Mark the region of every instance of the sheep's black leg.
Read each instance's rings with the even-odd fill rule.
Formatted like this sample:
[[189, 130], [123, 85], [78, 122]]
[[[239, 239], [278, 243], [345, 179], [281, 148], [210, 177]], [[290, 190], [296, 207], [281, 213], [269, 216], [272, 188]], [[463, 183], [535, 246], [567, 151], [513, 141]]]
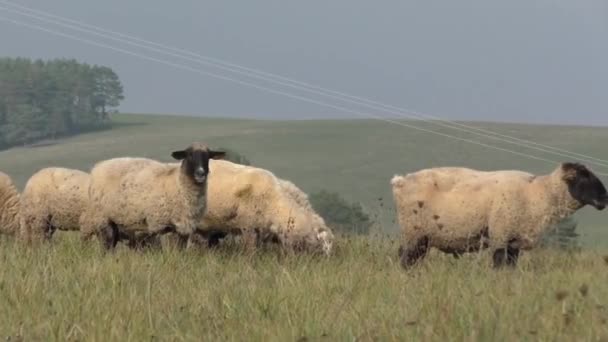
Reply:
[[502, 267], [506, 258], [506, 249], [502, 248], [501, 249], [497, 249], [494, 251], [493, 258], [493, 266], [494, 268], [498, 268]]
[[115, 248], [118, 242], [118, 229], [115, 224], [111, 223], [104, 226], [98, 233], [98, 235], [104, 249], [105, 250], [110, 250]]
[[512, 267], [516, 266], [518, 259], [520, 250], [516, 248], [509, 247], [505, 248], [498, 249], [494, 252], [493, 259], [493, 268], [499, 268], [503, 266], [508, 266]]
[[45, 220], [45, 225], [44, 238], [47, 240], [51, 240], [56, 230], [56, 227], [51, 223], [52, 219], [52, 217], [53, 216], [49, 215], [48, 216]]
[[125, 234], [119, 234], [119, 240], [127, 240], [127, 247], [137, 250], [154, 250], [161, 249], [159, 238], [158, 234], [148, 233], [139, 233], [132, 236]]
[[209, 238], [207, 243], [208, 247], [208, 248], [212, 248], [218, 245], [219, 243], [220, 237], [217, 235], [212, 234]]
[[223, 232], [212, 232], [208, 238], [208, 247], [211, 248], [216, 246], [219, 244], [220, 240], [221, 239], [225, 238], [227, 235], [227, 233]]
[[518, 259], [520, 251], [519, 249], [508, 247], [507, 250], [507, 256], [506, 263], [507, 265], [512, 267], [516, 266]]
[[221, 239], [227, 236], [227, 233], [220, 231], [216, 231], [211, 229], [204, 231], [197, 231], [193, 233], [190, 237], [190, 243], [202, 248], [204, 247], [209, 248], [213, 248], [219, 245]]
[[429, 241], [428, 237], [423, 237], [409, 247], [405, 247], [401, 246], [399, 250], [401, 265], [404, 269], [407, 269], [414, 265], [417, 261], [423, 258], [426, 254], [428, 250], [429, 246]]

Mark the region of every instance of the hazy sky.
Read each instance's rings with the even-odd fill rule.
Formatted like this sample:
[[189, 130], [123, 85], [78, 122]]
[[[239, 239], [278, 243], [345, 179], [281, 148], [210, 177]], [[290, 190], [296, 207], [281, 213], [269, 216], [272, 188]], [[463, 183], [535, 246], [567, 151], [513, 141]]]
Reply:
[[[302, 1], [200, 1], [116, 0], [94, 1], [72, 0], [21, 0], [16, 3], [142, 38], [192, 51], [196, 53], [393, 105], [447, 118], [456, 119], [566, 123], [608, 125], [608, 2], [604, 0], [522, 0], [500, 1], [478, 0], [444, 1], [421, 0], [413, 1], [314, 0]], [[48, 58], [68, 57], [113, 67], [124, 82], [126, 98], [121, 111], [202, 115], [289, 118], [343, 116], [339, 110], [308, 103], [131, 56], [0, 21], [0, 55]], [[229, 73], [191, 62], [84, 34], [0, 10], [0, 16], [25, 21], [193, 68], [236, 77]], [[298, 95], [378, 115], [382, 112], [295, 91]], [[294, 90], [250, 79], [254, 83], [289, 92]]]

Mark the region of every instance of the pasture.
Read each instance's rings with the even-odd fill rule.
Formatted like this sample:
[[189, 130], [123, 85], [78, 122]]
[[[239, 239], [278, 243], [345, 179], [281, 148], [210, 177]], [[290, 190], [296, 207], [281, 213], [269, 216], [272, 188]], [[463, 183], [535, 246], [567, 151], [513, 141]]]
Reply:
[[102, 255], [97, 244], [82, 245], [72, 234], [59, 234], [51, 247], [25, 250], [9, 241], [3, 241], [0, 250], [0, 337], [9, 341], [24, 340], [67, 341], [144, 340], [198, 341], [202, 340], [295, 341], [449, 340], [520, 341], [599, 341], [608, 339], [608, 256], [595, 251], [568, 253], [546, 250], [525, 253], [516, 269], [495, 271], [490, 268], [490, 257], [487, 253], [466, 256], [459, 260], [434, 252], [419, 266], [407, 272], [400, 268], [396, 254], [397, 242], [387, 237], [339, 238], [335, 257], [329, 259], [307, 255], [285, 256], [274, 250], [262, 251], [253, 256], [245, 254], [236, 246], [223, 246], [213, 251], [151, 251], [140, 253], [120, 248], [113, 254]]
[[[378, 228], [389, 233], [395, 232], [394, 212], [389, 180], [396, 173], [405, 173], [428, 167], [443, 166], [465, 166], [483, 169], [518, 169], [538, 173], [550, 173], [557, 165], [438, 136], [396, 125], [372, 120], [326, 120], [274, 121], [121, 114], [114, 116], [115, 126], [112, 130], [86, 134], [62, 140], [47, 146], [16, 148], [0, 152], [0, 170], [8, 173], [21, 189], [32, 173], [41, 168], [49, 166], [61, 166], [87, 170], [98, 160], [119, 156], [143, 156], [171, 162], [170, 152], [187, 145], [194, 140], [203, 140], [211, 145], [231, 148], [246, 156], [256, 165], [271, 170], [279, 177], [291, 180], [308, 194], [323, 189], [338, 192], [349, 200], [361, 202], [366, 210], [378, 221]], [[471, 123], [477, 127], [608, 160], [608, 127], [547, 126], [495, 123]], [[584, 246], [591, 248], [608, 248], [608, 230], [606, 226], [606, 212], [599, 212], [591, 208], [584, 208], [574, 216], [580, 221], [577, 230]], [[428, 129], [558, 161], [569, 160], [564, 157], [556, 156], [527, 148], [520, 147], [423, 122], [403, 122]]]
[[[229, 241], [213, 250], [169, 250], [136, 252], [120, 246], [114, 253], [104, 254], [96, 243], [83, 244], [75, 233], [58, 232], [51, 244], [30, 250], [6, 237], [0, 241], [0, 335], [8, 341], [153, 340], [190, 341], [208, 340], [289, 341], [454, 340], [549, 340], [580, 341], [608, 339], [608, 236], [605, 213], [586, 208], [576, 215], [585, 250], [569, 252], [546, 249], [524, 252], [516, 269], [492, 270], [489, 253], [467, 255], [458, 260], [434, 251], [420, 264], [407, 272], [400, 267], [397, 256], [398, 245], [389, 180], [391, 175], [439, 165], [460, 165], [488, 169], [515, 168], [535, 172], [548, 173], [557, 166], [375, 121], [264, 121], [193, 118], [145, 115], [117, 115], [115, 129], [68, 138], [45, 146], [16, 148], [0, 152], [0, 169], [12, 176], [21, 189], [32, 172], [49, 165], [88, 169], [95, 161], [116, 156], [144, 156], [169, 161], [171, 151], [197, 140], [238, 151], [258, 165], [292, 181], [308, 193], [323, 189], [337, 191], [350, 199], [360, 201], [378, 222], [373, 235], [362, 237], [338, 236], [333, 257], [284, 254], [271, 247], [251, 255]], [[504, 124], [478, 124], [495, 131], [607, 159], [608, 128], [569, 127]], [[519, 150], [557, 160], [561, 159], [529, 150]], [[443, 128], [437, 131], [462, 136]], [[429, 129], [432, 125], [415, 123]]]

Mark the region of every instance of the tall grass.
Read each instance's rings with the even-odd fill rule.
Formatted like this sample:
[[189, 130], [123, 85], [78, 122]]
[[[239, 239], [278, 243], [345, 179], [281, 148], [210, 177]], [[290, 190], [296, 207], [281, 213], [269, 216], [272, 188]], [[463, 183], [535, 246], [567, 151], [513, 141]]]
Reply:
[[488, 253], [467, 256], [458, 260], [439, 253], [432, 253], [420, 265], [409, 271], [400, 268], [397, 258], [397, 242], [386, 238], [373, 237], [339, 238], [334, 257], [284, 255], [271, 249], [251, 255], [226, 246], [210, 251], [181, 251], [174, 250], [138, 252], [120, 248], [113, 253], [103, 255], [97, 244], [84, 245], [67, 232], [49, 246], [26, 248], [8, 239], [0, 244], [0, 337], [9, 340], [104, 340], [173, 340], [177, 341], [226, 340], [266, 341], [371, 340], [558, 340], [571, 341], [608, 339], [608, 259], [600, 252], [562, 252], [550, 250], [539, 250], [524, 254], [517, 268], [510, 270], [492, 270]]

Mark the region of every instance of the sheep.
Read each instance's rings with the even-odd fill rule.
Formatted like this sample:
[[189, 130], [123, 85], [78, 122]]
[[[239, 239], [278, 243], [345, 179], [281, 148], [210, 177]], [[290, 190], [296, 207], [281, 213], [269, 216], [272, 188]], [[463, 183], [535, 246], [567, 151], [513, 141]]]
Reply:
[[319, 239], [323, 244], [323, 249], [328, 255], [332, 249], [334, 237], [333, 234], [326, 224], [323, 218], [319, 214], [315, 212], [309, 201], [308, 195], [298, 188], [295, 184], [290, 181], [278, 178], [279, 183], [283, 191], [287, 193], [294, 201], [311, 214], [314, 224], [315, 230], [319, 232]]
[[537, 176], [527, 172], [511, 170], [493, 171], [483, 171], [458, 167], [442, 167], [421, 170], [404, 176], [396, 175], [391, 179], [392, 191], [403, 241], [399, 249], [402, 267], [407, 269], [425, 256], [429, 248], [434, 247], [445, 253], [451, 253], [457, 256], [463, 253], [474, 252], [489, 248], [493, 253], [493, 267], [516, 266], [520, 250], [529, 250], [536, 246], [544, 233], [556, 223], [570, 216], [585, 205], [591, 205], [601, 211], [608, 203], [608, 198], [604, 184], [585, 166], [578, 163], [562, 163], [549, 174]]
[[209, 187], [208, 191], [209, 201], [207, 211], [203, 218], [201, 228], [197, 235], [204, 234], [202, 241], [207, 241], [209, 246], [216, 244], [218, 239], [228, 234], [242, 235], [247, 249], [251, 249], [263, 242], [277, 242], [288, 250], [305, 250], [314, 252], [319, 251], [327, 255], [331, 253], [333, 241], [333, 234], [324, 221], [311, 207], [306, 194], [290, 182], [279, 178], [269, 171], [264, 169], [236, 164], [225, 160], [214, 161], [210, 163], [212, 173], [209, 179]]
[[19, 232], [19, 211], [20, 195], [12, 180], [7, 174], [0, 172], [0, 234], [11, 236], [16, 236]]
[[57, 229], [65, 231], [78, 231], [80, 215], [84, 212], [88, 198], [88, 189], [90, 178], [89, 174], [80, 170], [58, 167], [49, 167], [40, 170], [31, 176], [27, 182], [21, 196], [20, 215], [20, 229], [23, 240], [29, 242], [43, 240], [49, 240]]
[[209, 166], [209, 159], [218, 159], [224, 156], [224, 152], [211, 150], [206, 145], [196, 142], [190, 145], [187, 149], [173, 152], [172, 157], [181, 163], [163, 163], [152, 159], [124, 157], [110, 159], [96, 163], [90, 173], [89, 200], [83, 223], [83, 239], [92, 234], [97, 234], [105, 250], [113, 249], [120, 240], [134, 240], [139, 233], [155, 235], [171, 232], [175, 232], [180, 235], [189, 235], [197, 228], [205, 211], [207, 203], [207, 179], [210, 173]]

